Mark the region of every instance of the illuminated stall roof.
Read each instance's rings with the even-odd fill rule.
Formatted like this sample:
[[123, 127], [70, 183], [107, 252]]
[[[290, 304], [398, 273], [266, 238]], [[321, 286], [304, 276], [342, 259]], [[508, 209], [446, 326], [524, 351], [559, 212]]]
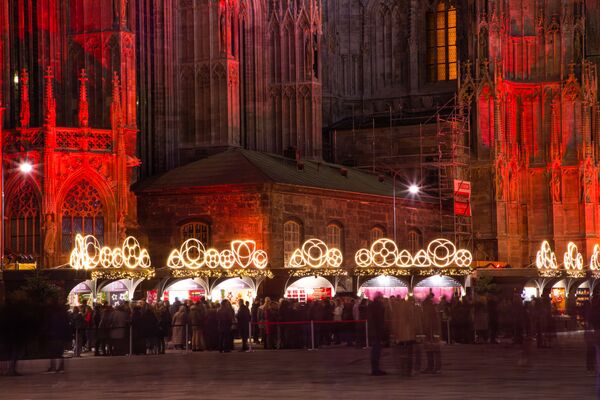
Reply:
[[588, 265], [586, 266], [583, 256], [579, 251], [575, 243], [569, 242], [566, 250], [563, 254], [562, 263], [559, 262], [557, 257], [548, 241], [542, 241], [540, 248], [536, 254], [536, 259], [535, 264], [541, 276], [548, 277], [559, 277], [565, 275], [572, 277], [584, 277], [588, 270], [594, 273], [599, 273], [600, 265], [600, 247], [598, 244], [594, 245], [593, 251]]
[[291, 270], [291, 276], [305, 276], [322, 275], [329, 276], [346, 275], [348, 272], [340, 268], [343, 263], [343, 255], [340, 249], [333, 247], [329, 247], [326, 243], [321, 240], [316, 238], [312, 238], [305, 241], [302, 246], [294, 250], [288, 262], [288, 266]]
[[473, 257], [469, 250], [457, 248], [454, 243], [446, 239], [436, 239], [430, 242], [426, 249], [421, 249], [413, 255], [407, 250], [399, 250], [394, 240], [383, 238], [374, 242], [369, 249], [359, 249], [355, 254], [355, 261], [357, 267], [354, 274], [367, 276], [374, 275], [395, 275], [399, 276], [415, 274], [420, 275], [436, 275], [442, 273], [448, 275], [466, 275], [470, 273]]
[[156, 272], [150, 268], [151, 262], [148, 251], [140, 246], [140, 244], [136, 238], [129, 236], [123, 242], [121, 247], [111, 248], [107, 246], [101, 246], [97, 238], [91, 235], [83, 236], [78, 234], [75, 239], [75, 245], [71, 253], [69, 264], [73, 269], [91, 271], [92, 279], [152, 278]]
[[268, 256], [265, 250], [257, 249], [256, 241], [250, 240], [235, 240], [231, 242], [230, 248], [220, 251], [214, 248], [206, 248], [203, 243], [193, 238], [185, 241], [180, 248], [172, 251], [167, 261], [167, 267], [171, 269], [172, 276], [177, 278], [194, 277], [267, 277], [272, 278], [272, 273], [267, 269], [268, 263]]

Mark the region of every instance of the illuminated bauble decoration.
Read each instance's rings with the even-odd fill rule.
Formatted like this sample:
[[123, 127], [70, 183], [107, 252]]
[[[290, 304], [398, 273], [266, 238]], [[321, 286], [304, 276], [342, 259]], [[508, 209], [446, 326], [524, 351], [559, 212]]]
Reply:
[[596, 271], [600, 270], [600, 246], [596, 243], [593, 248], [592, 257], [591, 255], [590, 262], [590, 270], [595, 271]]
[[400, 252], [396, 260], [396, 266], [401, 267], [410, 267], [412, 264], [413, 258], [409, 251], [405, 249], [401, 251]]
[[305, 263], [303, 258], [301, 249], [295, 249], [290, 258], [288, 261], [288, 266], [291, 268], [299, 268], [303, 267]]
[[337, 248], [332, 248], [328, 250], [327, 257], [327, 263], [328, 267], [333, 268], [337, 268], [341, 266], [343, 262], [343, 255], [341, 251]]
[[428, 255], [432, 265], [440, 268], [447, 267], [453, 263], [455, 258], [456, 252], [457, 251], [455, 245], [450, 241], [446, 239], [437, 239], [431, 242], [430, 242], [427, 248], [427, 255]]
[[577, 246], [573, 242], [569, 242], [567, 246], [567, 250], [563, 256], [563, 260], [565, 269], [570, 270], [582, 270], [584, 262], [583, 257], [579, 252]]
[[194, 238], [190, 238], [183, 243], [180, 250], [180, 255], [183, 265], [190, 269], [197, 269], [202, 267], [205, 263], [205, 253], [206, 251], [204, 245], [198, 240]]
[[398, 250], [397, 246], [394, 241], [389, 239], [383, 238], [377, 240], [372, 244], [370, 249], [372, 256], [373, 263], [376, 267], [387, 268], [395, 265], [398, 255]]
[[424, 250], [422, 249], [417, 252], [413, 258], [413, 266], [418, 267], [428, 267], [432, 266], [432, 264], [431, 260], [428, 255], [428, 253]]
[[558, 265], [555, 254], [552, 250], [550, 245], [547, 241], [543, 241], [539, 250], [536, 255], [536, 267], [539, 269], [557, 269]]
[[220, 252], [219, 262], [222, 268], [227, 269], [231, 269], [236, 263], [236, 257], [233, 252], [234, 251], [228, 250], [224, 250]]
[[181, 254], [179, 250], [175, 249], [170, 254], [167, 261], [167, 267], [174, 269], [181, 269], [185, 267], [185, 265], [181, 256]]
[[217, 268], [220, 264], [220, 255], [219, 251], [213, 248], [211, 248], [205, 251], [205, 263], [207, 267], [213, 269]]
[[241, 268], [245, 268], [249, 266], [253, 261], [253, 255], [256, 250], [256, 243], [251, 240], [235, 240], [231, 242], [231, 249], [233, 253], [237, 263]]
[[472, 253], [469, 251], [464, 249], [460, 249], [456, 251], [455, 260], [455, 264], [459, 267], [468, 267], [472, 264], [473, 258]]
[[306, 265], [312, 268], [318, 268], [322, 267], [327, 263], [328, 249], [327, 245], [323, 241], [319, 239], [310, 239], [303, 243], [302, 250], [302, 256]]
[[261, 269], [263, 269], [267, 267], [268, 263], [268, 256], [265, 250], [258, 250], [253, 253], [252, 262], [256, 268]]
[[363, 248], [358, 250], [355, 255], [355, 261], [357, 265], [358, 266], [362, 268], [366, 268], [370, 266], [372, 263], [372, 258], [370, 250], [368, 249]]
[[145, 269], [151, 267], [151, 262], [149, 254], [147, 250], [142, 248], [136, 238], [130, 236], [125, 239], [121, 247], [112, 249], [106, 246], [100, 247], [99, 241], [92, 235], [83, 236], [78, 234], [75, 239], [75, 245], [70, 256], [70, 264], [73, 269], [94, 269], [98, 267], [107, 268], [112, 267], [118, 269], [124, 266], [130, 269], [142, 268]]

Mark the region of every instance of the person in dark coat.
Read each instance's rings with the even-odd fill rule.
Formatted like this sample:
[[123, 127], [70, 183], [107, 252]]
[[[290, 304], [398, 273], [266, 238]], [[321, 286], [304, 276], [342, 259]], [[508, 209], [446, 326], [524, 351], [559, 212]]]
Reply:
[[260, 301], [257, 299], [255, 299], [252, 305], [251, 309], [252, 331], [252, 337], [254, 344], [258, 343], [259, 339], [259, 328], [257, 322], [258, 324], [259, 318], [259, 313]]
[[157, 350], [158, 354], [165, 354], [166, 346], [166, 342], [165, 338], [168, 338], [170, 334], [172, 316], [170, 315], [169, 308], [164, 304], [159, 304], [156, 311], [157, 325]]
[[54, 298], [50, 298], [46, 313], [44, 329], [44, 336], [47, 341], [47, 348], [50, 359], [50, 366], [46, 373], [60, 373], [64, 372], [64, 361], [63, 356], [66, 344], [71, 340], [70, 323], [66, 308], [59, 305], [58, 301]]
[[231, 352], [231, 327], [233, 323], [235, 315], [230, 303], [228, 300], [223, 300], [217, 312], [217, 327], [219, 338], [219, 352]]
[[373, 301], [368, 304], [367, 309], [367, 315], [369, 331], [369, 338], [371, 346], [371, 375], [376, 376], [386, 375], [386, 373], [380, 369], [381, 346], [385, 339], [385, 308], [383, 302], [383, 297], [381, 293], [377, 293]]
[[145, 354], [145, 346], [144, 329], [142, 317], [142, 312], [140, 306], [134, 306], [131, 318], [132, 336], [133, 354], [138, 355]]
[[142, 308], [142, 315], [141, 322], [142, 334], [144, 338], [146, 351], [147, 354], [158, 354], [158, 320], [156, 316], [151, 307], [147, 306]]
[[239, 350], [243, 352], [248, 350], [249, 325], [251, 318], [250, 311], [247, 306], [242, 299], [238, 300], [239, 308], [236, 316], [237, 320], [237, 325], [242, 342], [242, 348], [243, 349]]

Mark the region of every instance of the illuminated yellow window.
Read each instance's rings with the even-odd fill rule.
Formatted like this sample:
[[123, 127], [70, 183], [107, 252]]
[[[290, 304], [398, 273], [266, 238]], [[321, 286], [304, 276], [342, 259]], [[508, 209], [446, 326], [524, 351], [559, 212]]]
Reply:
[[450, 4], [449, 0], [440, 0], [434, 11], [429, 12], [426, 19], [427, 25], [427, 69], [429, 81], [436, 81], [453, 80], [457, 79], [457, 38], [456, 21], [457, 17], [455, 5]]

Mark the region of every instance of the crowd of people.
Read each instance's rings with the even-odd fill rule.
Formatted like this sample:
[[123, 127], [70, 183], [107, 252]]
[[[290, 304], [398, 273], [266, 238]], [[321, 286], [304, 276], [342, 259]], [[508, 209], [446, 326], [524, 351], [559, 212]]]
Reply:
[[[302, 302], [284, 298], [274, 301], [269, 298], [257, 299], [251, 304], [243, 300], [214, 302], [201, 298], [196, 301], [175, 299], [172, 304], [164, 300], [151, 305], [143, 300], [118, 304], [89, 304], [84, 300], [79, 305], [68, 310], [56, 302], [45, 309], [40, 328], [48, 342], [50, 358], [56, 360], [49, 370], [60, 372], [63, 368], [61, 361], [63, 350], [71, 350], [76, 357], [86, 352], [97, 356], [163, 354], [169, 348], [183, 350], [232, 352], [235, 348], [235, 339], [239, 339], [238, 351], [247, 351], [250, 345], [271, 349], [315, 348], [323, 346], [340, 345], [371, 348], [373, 375], [380, 375], [379, 360], [382, 347], [394, 347], [403, 374], [409, 376], [417, 372], [438, 373], [441, 369], [441, 343], [497, 343], [500, 336], [524, 347], [524, 359], [533, 343], [540, 347], [550, 347], [556, 334], [554, 319], [556, 311], [547, 297], [524, 301], [518, 294], [511, 299], [498, 300], [495, 295], [443, 298], [436, 303], [432, 293], [423, 302], [413, 299], [376, 296], [374, 300], [363, 298], [340, 297]], [[574, 313], [576, 321], [586, 328], [600, 328], [600, 300], [580, 306]], [[588, 369], [595, 367], [595, 336], [589, 340]], [[422, 357], [427, 364], [422, 369]]]

